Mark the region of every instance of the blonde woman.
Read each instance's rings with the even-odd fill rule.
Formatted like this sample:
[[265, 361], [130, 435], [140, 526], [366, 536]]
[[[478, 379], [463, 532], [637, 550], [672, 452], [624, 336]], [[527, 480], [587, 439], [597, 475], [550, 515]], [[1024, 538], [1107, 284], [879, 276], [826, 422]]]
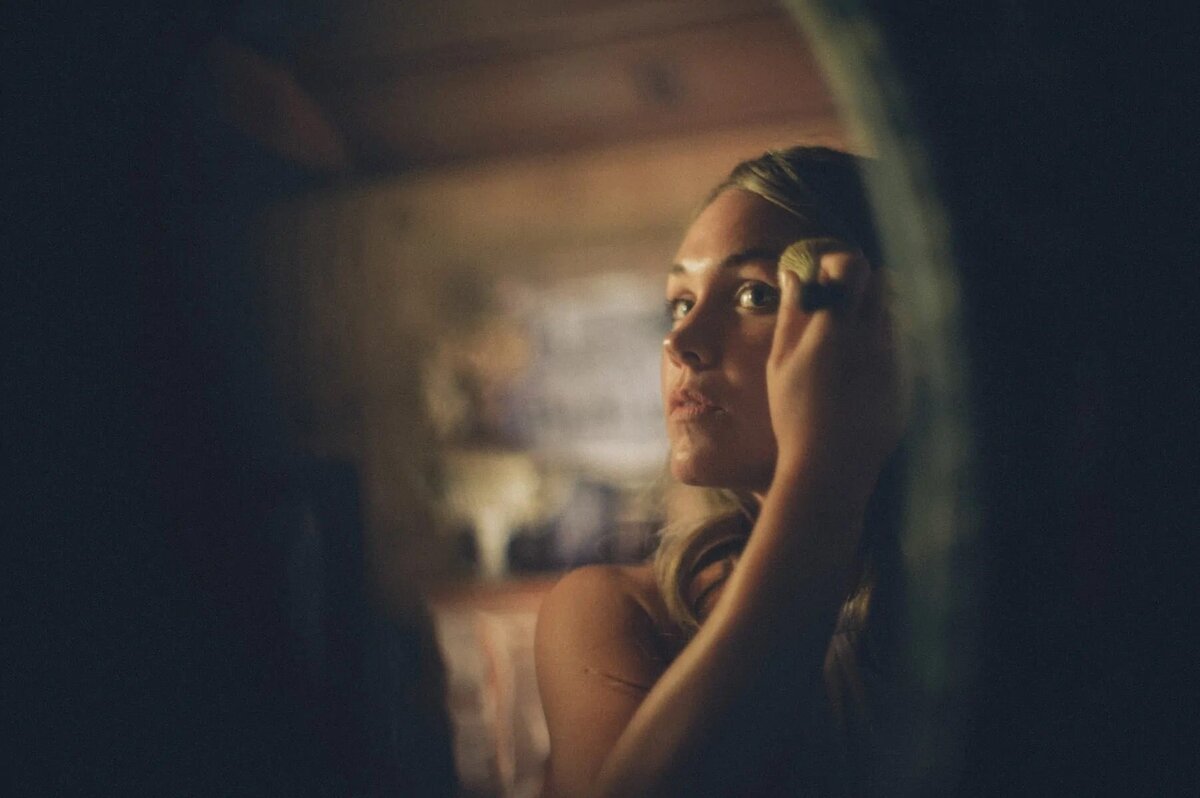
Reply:
[[[721, 490], [711, 517], [667, 529], [654, 562], [632, 567], [594, 566], [568, 573], [545, 599], [538, 623], [536, 652], [539, 684], [551, 738], [545, 796], [828, 795], [861, 792], [867, 780], [871, 734], [886, 688], [888, 653], [879, 607], [891, 572], [894, 537], [878, 511], [881, 472], [897, 446], [904, 423], [903, 398], [884, 277], [871, 263], [877, 256], [855, 157], [823, 148], [795, 148], [743, 163], [715, 190], [686, 233], [667, 278], [666, 299], [672, 327], [663, 344], [662, 387], [673, 477], [685, 484]], [[799, 239], [836, 238], [817, 253], [820, 288], [814, 289], [778, 264], [782, 252]]]

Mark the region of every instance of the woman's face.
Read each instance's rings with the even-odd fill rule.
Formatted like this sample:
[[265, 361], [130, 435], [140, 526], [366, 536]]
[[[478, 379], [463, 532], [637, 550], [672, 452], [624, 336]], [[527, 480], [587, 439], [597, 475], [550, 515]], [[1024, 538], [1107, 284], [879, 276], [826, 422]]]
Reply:
[[685, 484], [764, 491], [770, 484], [777, 452], [769, 414], [766, 385], [766, 363], [771, 348], [779, 298], [777, 266], [780, 253], [795, 240], [815, 235], [801, 220], [752, 193], [737, 188], [724, 191], [701, 212], [684, 237], [667, 280], [667, 306], [673, 327], [665, 340], [662, 361], [662, 385], [672, 474]]

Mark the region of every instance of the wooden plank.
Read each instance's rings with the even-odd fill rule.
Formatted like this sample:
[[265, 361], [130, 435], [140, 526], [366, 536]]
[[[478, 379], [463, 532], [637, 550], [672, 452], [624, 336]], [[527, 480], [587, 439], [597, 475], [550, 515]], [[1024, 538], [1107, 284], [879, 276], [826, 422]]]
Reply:
[[749, 16], [781, 13], [777, 0], [502, 0], [434, 0], [397, 2], [393, 0], [344, 0], [323, 27], [302, 45], [303, 60], [319, 69], [342, 68], [356, 70], [400, 67], [421, 70], [500, 56], [571, 48], [619, 38], [728, 21]]
[[844, 147], [848, 144], [836, 116], [829, 110], [821, 118], [608, 146], [561, 155], [523, 157], [408, 175], [359, 189], [371, 216], [386, 224], [386, 236], [414, 259], [436, 256], [437, 260], [527, 271], [537, 255], [551, 261], [561, 252], [676, 239], [699, 202], [736, 162], [770, 148], [802, 143]]
[[621, 40], [607, 44], [459, 66], [431, 72], [408, 72], [390, 77], [346, 81], [313, 75], [306, 83], [351, 141], [360, 163], [375, 169], [400, 169], [511, 155], [556, 152], [632, 140], [669, 136], [683, 130], [700, 131], [740, 125], [830, 116], [834, 105], [806, 45], [786, 17], [769, 16]]

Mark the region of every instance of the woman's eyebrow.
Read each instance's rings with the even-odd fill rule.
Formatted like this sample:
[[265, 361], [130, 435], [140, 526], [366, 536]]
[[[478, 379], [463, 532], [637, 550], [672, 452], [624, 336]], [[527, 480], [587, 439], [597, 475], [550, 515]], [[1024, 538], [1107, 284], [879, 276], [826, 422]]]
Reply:
[[[749, 262], [760, 261], [768, 261], [773, 262], [777, 261], [783, 249], [767, 247], [755, 247], [731, 254], [722, 259], [717, 265], [718, 269], [732, 268], [737, 267]], [[674, 263], [669, 270], [671, 274], [685, 273], [692, 270], [680, 263]]]

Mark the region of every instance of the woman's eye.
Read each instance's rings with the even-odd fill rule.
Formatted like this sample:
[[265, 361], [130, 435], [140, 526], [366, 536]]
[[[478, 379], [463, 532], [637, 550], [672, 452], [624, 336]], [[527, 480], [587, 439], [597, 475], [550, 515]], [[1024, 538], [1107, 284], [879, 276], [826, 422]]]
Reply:
[[737, 305], [741, 308], [757, 311], [768, 311], [777, 309], [780, 295], [778, 290], [769, 284], [758, 282], [743, 284], [738, 290], [736, 296]]
[[690, 311], [694, 304], [694, 300], [683, 298], [668, 300], [666, 303], [666, 313], [670, 321], [675, 322], [680, 320]]

